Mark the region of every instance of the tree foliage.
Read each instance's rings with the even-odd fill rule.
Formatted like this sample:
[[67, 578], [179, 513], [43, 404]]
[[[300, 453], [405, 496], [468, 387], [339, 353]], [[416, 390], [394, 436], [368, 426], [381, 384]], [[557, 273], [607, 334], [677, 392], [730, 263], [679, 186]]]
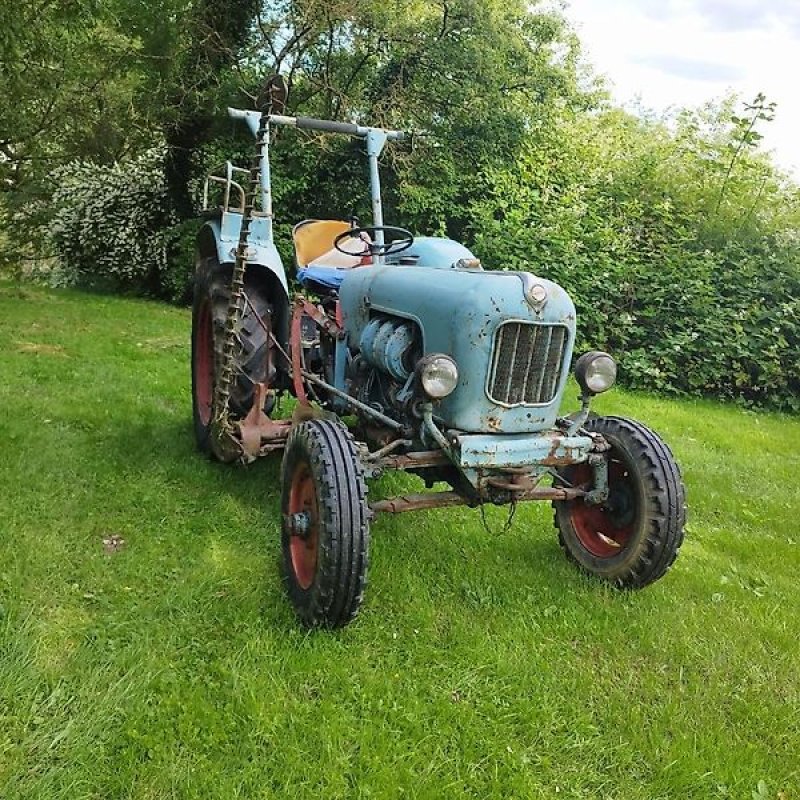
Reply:
[[[6, 208], [16, 215], [10, 232], [19, 234], [21, 220], [54, 220], [52, 240], [72, 277], [173, 298], [180, 297], [189, 271], [187, 248], [202, 173], [233, 154], [248, 163], [253, 141], [224, 117], [225, 105], [253, 106], [265, 76], [280, 70], [292, 83], [288, 113], [381, 124], [416, 131], [413, 143], [387, 149], [382, 165], [387, 219], [422, 233], [451, 235], [474, 248], [489, 269], [528, 269], [561, 282], [576, 298], [584, 346], [605, 347], [621, 357], [623, 378], [631, 385], [670, 392], [704, 393], [798, 411], [800, 212], [797, 189], [760, 149], [761, 130], [776, 111], [763, 94], [742, 107], [734, 98], [662, 118], [615, 109], [579, 60], [579, 42], [561, 16], [543, 4], [514, 0], [171, 0], [149, 5], [127, 0], [42, 0], [0, 18], [0, 88], [9, 100], [0, 110], [0, 179]], [[288, 231], [301, 218], [370, 214], [361, 142], [280, 130], [272, 145], [277, 238], [287, 264], [292, 262]], [[153, 151], [164, 153], [162, 165], [152, 161]]]
[[109, 9], [89, 0], [67, 2], [45, 1], [36, 3], [3, 4], [0, 14], [0, 92], [5, 101], [0, 106], [0, 183], [6, 192], [26, 189], [28, 179], [63, 161], [89, 153], [103, 160], [122, 155], [129, 140], [130, 115], [126, 112], [136, 88], [136, 79], [128, 70], [129, 60], [137, 54], [137, 41], [116, 27]]
[[[513, 163], [491, 175], [491, 190], [471, 206], [475, 247], [494, 266], [534, 270], [563, 284], [577, 301], [583, 347], [601, 346], [618, 355], [627, 384], [660, 391], [713, 395], [800, 411], [800, 378], [795, 366], [800, 348], [800, 205], [797, 190], [754, 147], [751, 121], [737, 115], [731, 99], [720, 107], [680, 113], [674, 120], [638, 119], [612, 108], [600, 114], [567, 117], [522, 149]], [[751, 105], [748, 112], [758, 116], [761, 110]]]

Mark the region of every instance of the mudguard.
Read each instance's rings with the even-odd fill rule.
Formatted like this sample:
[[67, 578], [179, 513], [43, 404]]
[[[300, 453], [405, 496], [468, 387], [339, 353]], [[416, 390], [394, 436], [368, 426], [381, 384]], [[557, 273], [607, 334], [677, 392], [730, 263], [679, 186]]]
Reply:
[[[273, 330], [278, 340], [284, 348], [288, 345], [289, 329], [289, 299], [286, 275], [280, 256], [275, 246], [266, 237], [266, 220], [262, 218], [254, 218], [251, 223], [250, 235], [248, 239], [248, 256], [247, 266], [248, 274], [260, 273], [268, 287], [269, 294], [273, 307]], [[238, 244], [242, 215], [230, 212], [219, 212], [207, 219], [198, 234], [197, 243], [200, 257], [214, 256], [219, 264], [233, 264]]]
[[[266, 219], [254, 217], [251, 223], [250, 234], [248, 238], [248, 265], [267, 270], [273, 274], [282, 288], [288, 303], [288, 286], [285, 271], [280, 256], [274, 243], [269, 242], [266, 233]], [[235, 259], [235, 252], [238, 245], [242, 218], [241, 214], [225, 211], [206, 221], [200, 233], [200, 239], [206, 241], [213, 240], [219, 264], [232, 263]]]

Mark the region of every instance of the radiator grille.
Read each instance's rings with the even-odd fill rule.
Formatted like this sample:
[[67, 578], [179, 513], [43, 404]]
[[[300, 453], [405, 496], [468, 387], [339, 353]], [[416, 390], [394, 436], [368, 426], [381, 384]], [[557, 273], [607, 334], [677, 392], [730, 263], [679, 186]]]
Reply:
[[508, 322], [500, 326], [496, 333], [488, 386], [489, 397], [493, 402], [504, 405], [537, 405], [548, 404], [554, 399], [561, 375], [563, 361], [568, 339], [568, 329], [562, 325], [548, 325], [519, 322]]

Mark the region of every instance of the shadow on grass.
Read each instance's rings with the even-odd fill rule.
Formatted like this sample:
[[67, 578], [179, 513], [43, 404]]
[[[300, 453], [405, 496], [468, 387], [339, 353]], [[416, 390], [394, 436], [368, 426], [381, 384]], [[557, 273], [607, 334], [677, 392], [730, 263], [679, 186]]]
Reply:
[[280, 499], [280, 453], [271, 454], [248, 465], [220, 463], [206, 456], [196, 448], [190, 419], [178, 421], [164, 419], [163, 421], [134, 423], [123, 426], [109, 425], [95, 443], [100, 451], [99, 456], [107, 464], [118, 469], [120, 473], [157, 470], [167, 479], [177, 481], [189, 492], [202, 488], [207, 492], [226, 491], [243, 500], [251, 499], [256, 491], [266, 492], [267, 502], [278, 504]]
[[[505, 595], [516, 596], [527, 584], [529, 591], [549, 593], [566, 581], [573, 590], [583, 591], [587, 586], [577, 571], [566, 567], [549, 514], [518, 513], [512, 527], [501, 535], [508, 509], [489, 507], [485, 511], [486, 529], [479, 509], [446, 509], [399, 515], [379, 515], [372, 524], [373, 548], [370, 594], [391, 584], [422, 589], [420, 582], [431, 584], [426, 591], [439, 602], [463, 603], [466, 583], [471, 597], [475, 592], [494, 606]], [[170, 496], [181, 495], [197, 528], [213, 530], [215, 540], [234, 550], [252, 550], [253, 525], [240, 526], [232, 509], [254, 521], [265, 537], [257, 546], [267, 557], [260, 600], [262, 622], [274, 630], [292, 630], [296, 624], [282, 597], [280, 570], [280, 453], [272, 454], [246, 466], [214, 462], [196, 450], [190, 420], [163, 419], [122, 426], [107, 425], [94, 442], [97, 461], [120, 481], [135, 481], [138, 474], [148, 475], [151, 482], [163, 481], [165, 488], [163, 514], [173, 513]], [[422, 483], [418, 478], [401, 473], [390, 473], [371, 484], [370, 498], [421, 491]], [[510, 590], [509, 581], [521, 585]], [[219, 524], [228, 517], [233, 524]], [[213, 517], [219, 507], [219, 520]]]

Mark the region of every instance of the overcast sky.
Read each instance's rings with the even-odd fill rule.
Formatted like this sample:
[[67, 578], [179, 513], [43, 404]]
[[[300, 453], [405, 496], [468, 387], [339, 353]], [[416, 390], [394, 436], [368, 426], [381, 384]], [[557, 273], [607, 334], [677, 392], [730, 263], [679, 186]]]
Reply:
[[588, 61], [608, 78], [615, 98], [625, 104], [639, 97], [645, 106], [660, 111], [672, 106], [696, 106], [733, 90], [751, 101], [760, 90], [777, 103], [776, 120], [761, 127], [767, 147], [774, 150], [777, 162], [800, 178], [800, 0], [568, 0], [567, 15], [575, 23]]

